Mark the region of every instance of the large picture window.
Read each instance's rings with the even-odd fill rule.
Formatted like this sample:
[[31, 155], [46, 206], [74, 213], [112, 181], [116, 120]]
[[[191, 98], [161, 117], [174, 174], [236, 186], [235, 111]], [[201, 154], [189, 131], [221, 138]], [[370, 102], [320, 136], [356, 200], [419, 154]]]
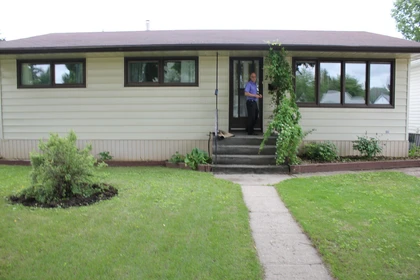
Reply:
[[394, 78], [394, 61], [339, 60], [309, 59], [294, 59], [295, 86], [296, 100], [299, 106], [304, 107], [313, 107], [317, 106], [334, 107], [340, 106], [347, 107], [384, 107], [393, 108], [394, 104], [394, 92], [393, 88]]
[[85, 60], [77, 60], [69, 59], [71, 60], [49, 61], [17, 61], [17, 69], [18, 88], [43, 88], [66, 87], [86, 87], [86, 81]]
[[198, 86], [198, 58], [186, 58], [182, 57], [182, 58], [125, 58], [125, 86]]

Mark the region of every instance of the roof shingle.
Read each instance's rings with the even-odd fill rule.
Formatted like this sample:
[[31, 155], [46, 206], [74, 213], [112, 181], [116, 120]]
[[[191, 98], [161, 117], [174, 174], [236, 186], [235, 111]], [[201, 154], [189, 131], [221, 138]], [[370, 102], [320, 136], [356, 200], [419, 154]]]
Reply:
[[279, 41], [286, 49], [307, 50], [327, 49], [346, 50], [388, 50], [405, 52], [420, 53], [420, 43], [392, 37], [367, 32], [345, 31], [310, 31], [288, 30], [182, 30], [168, 31], [143, 31], [109, 32], [65, 33], [56, 33], [9, 41], [0, 42], [0, 53], [11, 53], [69, 51], [95, 51], [147, 49], [159, 48], [164, 49], [232, 49], [236, 48], [249, 49], [262, 49], [267, 48], [267, 42]]

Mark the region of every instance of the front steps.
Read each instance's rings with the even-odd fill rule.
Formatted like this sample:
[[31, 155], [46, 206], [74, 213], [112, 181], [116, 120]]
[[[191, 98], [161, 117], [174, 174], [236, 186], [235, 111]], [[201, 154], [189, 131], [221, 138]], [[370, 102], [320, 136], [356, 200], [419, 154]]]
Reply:
[[213, 142], [213, 164], [212, 169], [214, 173], [239, 174], [281, 174], [289, 173], [289, 167], [285, 165], [279, 166], [275, 166], [275, 137], [270, 137], [266, 143], [265, 147], [259, 155], [259, 152], [260, 145], [263, 139], [263, 135], [251, 136], [238, 134], [234, 137], [220, 140], [217, 141], [217, 150]]

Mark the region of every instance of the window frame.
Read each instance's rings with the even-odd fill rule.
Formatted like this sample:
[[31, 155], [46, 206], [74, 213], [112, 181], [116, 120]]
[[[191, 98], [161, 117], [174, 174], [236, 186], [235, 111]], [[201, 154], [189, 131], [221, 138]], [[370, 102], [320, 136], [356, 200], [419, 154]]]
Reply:
[[[71, 58], [73, 59], [32, 59], [18, 60], [16, 61], [17, 69], [17, 88], [21, 89], [25, 89], [25, 88], [29, 89], [62, 88], [86, 88], [86, 59], [84, 58], [77, 59]], [[51, 84], [49, 85], [22, 85], [22, 64], [26, 63], [35, 64], [50, 64]], [[82, 63], [83, 75], [83, 83], [77, 84], [55, 84], [55, 64], [64, 64], [66, 63]]]
[[[124, 87], [199, 87], [199, 60], [197, 56], [193, 57], [188, 56], [188, 57], [183, 56], [179, 57], [124, 57]], [[164, 83], [164, 63], [167, 61], [181, 61], [184, 60], [193, 60], [195, 63], [195, 83]], [[153, 62], [158, 61], [158, 82], [129, 82], [129, 69], [128, 65], [132, 62]]]
[[[296, 63], [299, 62], [315, 63], [315, 102], [296, 102], [299, 107], [316, 108], [366, 108], [395, 109], [395, 59], [377, 59], [355, 58], [331, 58], [309, 57], [292, 57], [293, 85], [295, 91], [296, 89]], [[341, 82], [340, 103], [334, 104], [320, 103], [320, 64], [324, 62], [337, 62], [341, 63]], [[366, 63], [366, 73], [365, 77], [366, 81], [365, 98], [365, 104], [357, 104], [345, 103], [345, 75], [346, 77], [345, 66], [346, 63]], [[370, 64], [390, 64], [390, 104], [369, 104], [370, 88]]]

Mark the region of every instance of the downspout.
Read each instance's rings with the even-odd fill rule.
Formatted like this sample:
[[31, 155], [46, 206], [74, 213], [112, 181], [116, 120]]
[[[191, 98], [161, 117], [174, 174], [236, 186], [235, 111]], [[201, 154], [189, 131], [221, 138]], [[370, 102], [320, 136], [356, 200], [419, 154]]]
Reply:
[[[406, 106], [407, 110], [406, 111], [406, 126], [405, 141], [409, 141], [408, 135], [409, 137], [410, 119], [410, 106], [411, 86], [410, 81], [411, 69], [412, 61], [410, 56], [410, 59], [408, 59], [407, 80], [407, 89], [406, 98], [407, 96]], [[394, 93], [394, 99], [396, 95], [395, 93], [396, 71], [396, 65], [394, 65], [394, 83], [393, 87]], [[395, 100], [393, 100], [394, 102], [395, 105]]]
[[215, 119], [215, 130], [214, 139], [215, 153], [214, 151], [215, 158], [213, 162], [215, 164], [217, 164], [217, 154], [218, 146], [217, 148], [218, 130], [219, 130], [218, 127], [218, 55], [219, 55], [217, 51], [216, 56], [216, 80], [215, 99], [216, 104]]

